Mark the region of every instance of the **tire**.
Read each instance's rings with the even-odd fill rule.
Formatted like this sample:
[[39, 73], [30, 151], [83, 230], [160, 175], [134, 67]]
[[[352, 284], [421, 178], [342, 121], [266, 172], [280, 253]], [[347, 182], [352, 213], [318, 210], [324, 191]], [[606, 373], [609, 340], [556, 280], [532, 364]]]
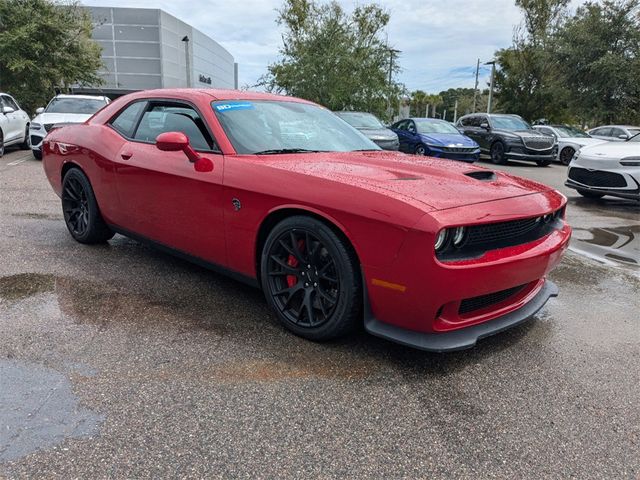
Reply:
[[0, 158], [3, 157], [4, 153], [4, 139], [2, 131], [0, 129]]
[[105, 223], [99, 210], [91, 184], [85, 174], [79, 168], [72, 168], [65, 174], [62, 185], [62, 204], [64, 220], [70, 233], [74, 239], [80, 243], [87, 244], [103, 243], [113, 237], [114, 233]]
[[425, 156], [427, 155], [427, 151], [425, 146], [421, 144], [419, 144], [415, 149], [414, 154], [418, 155]]
[[29, 133], [29, 125], [27, 125], [25, 129], [25, 134], [24, 141], [20, 144], [20, 148], [23, 150], [29, 150], [31, 149], [31, 145]]
[[490, 152], [491, 159], [492, 163], [497, 164], [505, 164], [507, 161], [505, 154], [505, 149], [504, 144], [500, 141], [496, 141], [491, 145]]
[[577, 192], [581, 195], [586, 198], [593, 199], [598, 199], [602, 198], [605, 194], [597, 192], [593, 192], [588, 190], [581, 189], [577, 189]]
[[359, 264], [351, 246], [337, 236], [332, 229], [320, 221], [307, 216], [292, 216], [278, 223], [269, 234], [261, 255], [261, 281], [266, 300], [284, 327], [301, 337], [315, 341], [324, 341], [342, 336], [354, 330], [361, 323], [362, 297], [362, 283]]
[[575, 154], [575, 150], [571, 147], [565, 147], [560, 153], [559, 158], [560, 162], [564, 165], [569, 165], [574, 154]]
[[546, 167], [550, 165], [551, 164], [551, 160], [537, 160], [536, 163], [539, 167]]
[[32, 150], [33, 155], [36, 160], [42, 160], [42, 151], [40, 150]]

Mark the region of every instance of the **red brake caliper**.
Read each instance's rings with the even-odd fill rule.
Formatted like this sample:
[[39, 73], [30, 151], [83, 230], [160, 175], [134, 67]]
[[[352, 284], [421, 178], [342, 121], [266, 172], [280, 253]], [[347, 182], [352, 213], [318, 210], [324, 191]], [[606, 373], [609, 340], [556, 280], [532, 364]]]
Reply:
[[[296, 275], [287, 275], [286, 279], [288, 287], [292, 287], [296, 284], [298, 280]], [[290, 254], [287, 261], [287, 264], [293, 267], [297, 267], [299, 263], [297, 259], [292, 255]], [[299, 251], [303, 251], [304, 245], [304, 240], [298, 240], [298, 247]]]

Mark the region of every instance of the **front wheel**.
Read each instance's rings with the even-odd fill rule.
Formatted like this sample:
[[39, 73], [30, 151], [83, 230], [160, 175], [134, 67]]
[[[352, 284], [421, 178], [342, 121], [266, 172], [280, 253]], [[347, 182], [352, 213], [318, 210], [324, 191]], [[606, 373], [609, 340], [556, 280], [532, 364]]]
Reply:
[[541, 167], [546, 167], [550, 165], [551, 164], [551, 160], [538, 160], [537, 159], [536, 164]]
[[4, 140], [3, 135], [1, 130], [0, 132], [0, 159], [4, 154]]
[[427, 153], [426, 149], [424, 145], [420, 144], [415, 148], [415, 152], [414, 152], [416, 155], [425, 156]]
[[90, 244], [103, 243], [113, 237], [114, 233], [106, 224], [101, 216], [91, 184], [83, 172], [77, 168], [71, 168], [64, 176], [62, 187], [62, 206], [64, 219], [68, 229], [74, 239], [81, 243]]
[[603, 193], [588, 191], [590, 190], [578, 189], [577, 188], [577, 192], [582, 196], [586, 198], [595, 199], [599, 199], [603, 197], [604, 195]]
[[560, 162], [564, 165], [569, 165], [575, 153], [575, 150], [571, 147], [565, 147], [560, 153]]
[[29, 126], [28, 124], [25, 128], [24, 141], [20, 144], [20, 148], [24, 150], [28, 150], [31, 149], [31, 145], [29, 133]]
[[332, 229], [320, 221], [307, 216], [294, 216], [286, 219], [275, 226], [266, 240], [261, 257], [261, 282], [267, 301], [283, 325], [297, 335], [315, 341], [324, 341], [341, 336], [355, 329], [360, 319], [362, 300], [361, 275], [355, 254], [348, 243], [337, 236]]
[[506, 162], [505, 148], [503, 142], [497, 141], [492, 145], [490, 150], [491, 160], [494, 164], [505, 164]]

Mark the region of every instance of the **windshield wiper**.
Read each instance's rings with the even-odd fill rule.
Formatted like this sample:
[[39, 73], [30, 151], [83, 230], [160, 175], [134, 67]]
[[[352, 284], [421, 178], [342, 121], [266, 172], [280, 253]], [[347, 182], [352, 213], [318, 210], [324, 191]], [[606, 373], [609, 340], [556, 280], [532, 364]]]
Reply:
[[278, 154], [301, 153], [316, 153], [321, 152], [321, 150], [317, 150], [297, 148], [285, 148], [281, 149], [269, 149], [253, 153], [256, 155], [265, 155]]

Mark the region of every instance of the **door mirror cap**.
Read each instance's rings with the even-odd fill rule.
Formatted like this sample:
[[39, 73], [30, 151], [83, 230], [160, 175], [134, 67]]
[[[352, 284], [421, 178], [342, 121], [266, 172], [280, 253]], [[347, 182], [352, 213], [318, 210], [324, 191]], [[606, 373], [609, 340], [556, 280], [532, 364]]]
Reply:
[[5, 105], [2, 109], [2, 113], [6, 114], [11, 113], [13, 113], [15, 111], [12, 107], [6, 106]]
[[480, 127], [486, 130], [489, 130], [490, 128], [489, 124], [486, 122], [484, 122], [480, 124]]
[[620, 134], [622, 135], [618, 135], [618, 138], [625, 140], [626, 140], [630, 137], [629, 136], [625, 134]]
[[162, 151], [183, 151], [191, 163], [193, 163], [196, 171], [201, 172], [209, 172], [213, 170], [213, 163], [210, 159], [202, 157], [191, 147], [188, 137], [183, 132], [166, 132], [159, 135], [156, 139], [156, 147]]
[[36, 109], [36, 114], [40, 114], [44, 112], [44, 107], [40, 107]]

